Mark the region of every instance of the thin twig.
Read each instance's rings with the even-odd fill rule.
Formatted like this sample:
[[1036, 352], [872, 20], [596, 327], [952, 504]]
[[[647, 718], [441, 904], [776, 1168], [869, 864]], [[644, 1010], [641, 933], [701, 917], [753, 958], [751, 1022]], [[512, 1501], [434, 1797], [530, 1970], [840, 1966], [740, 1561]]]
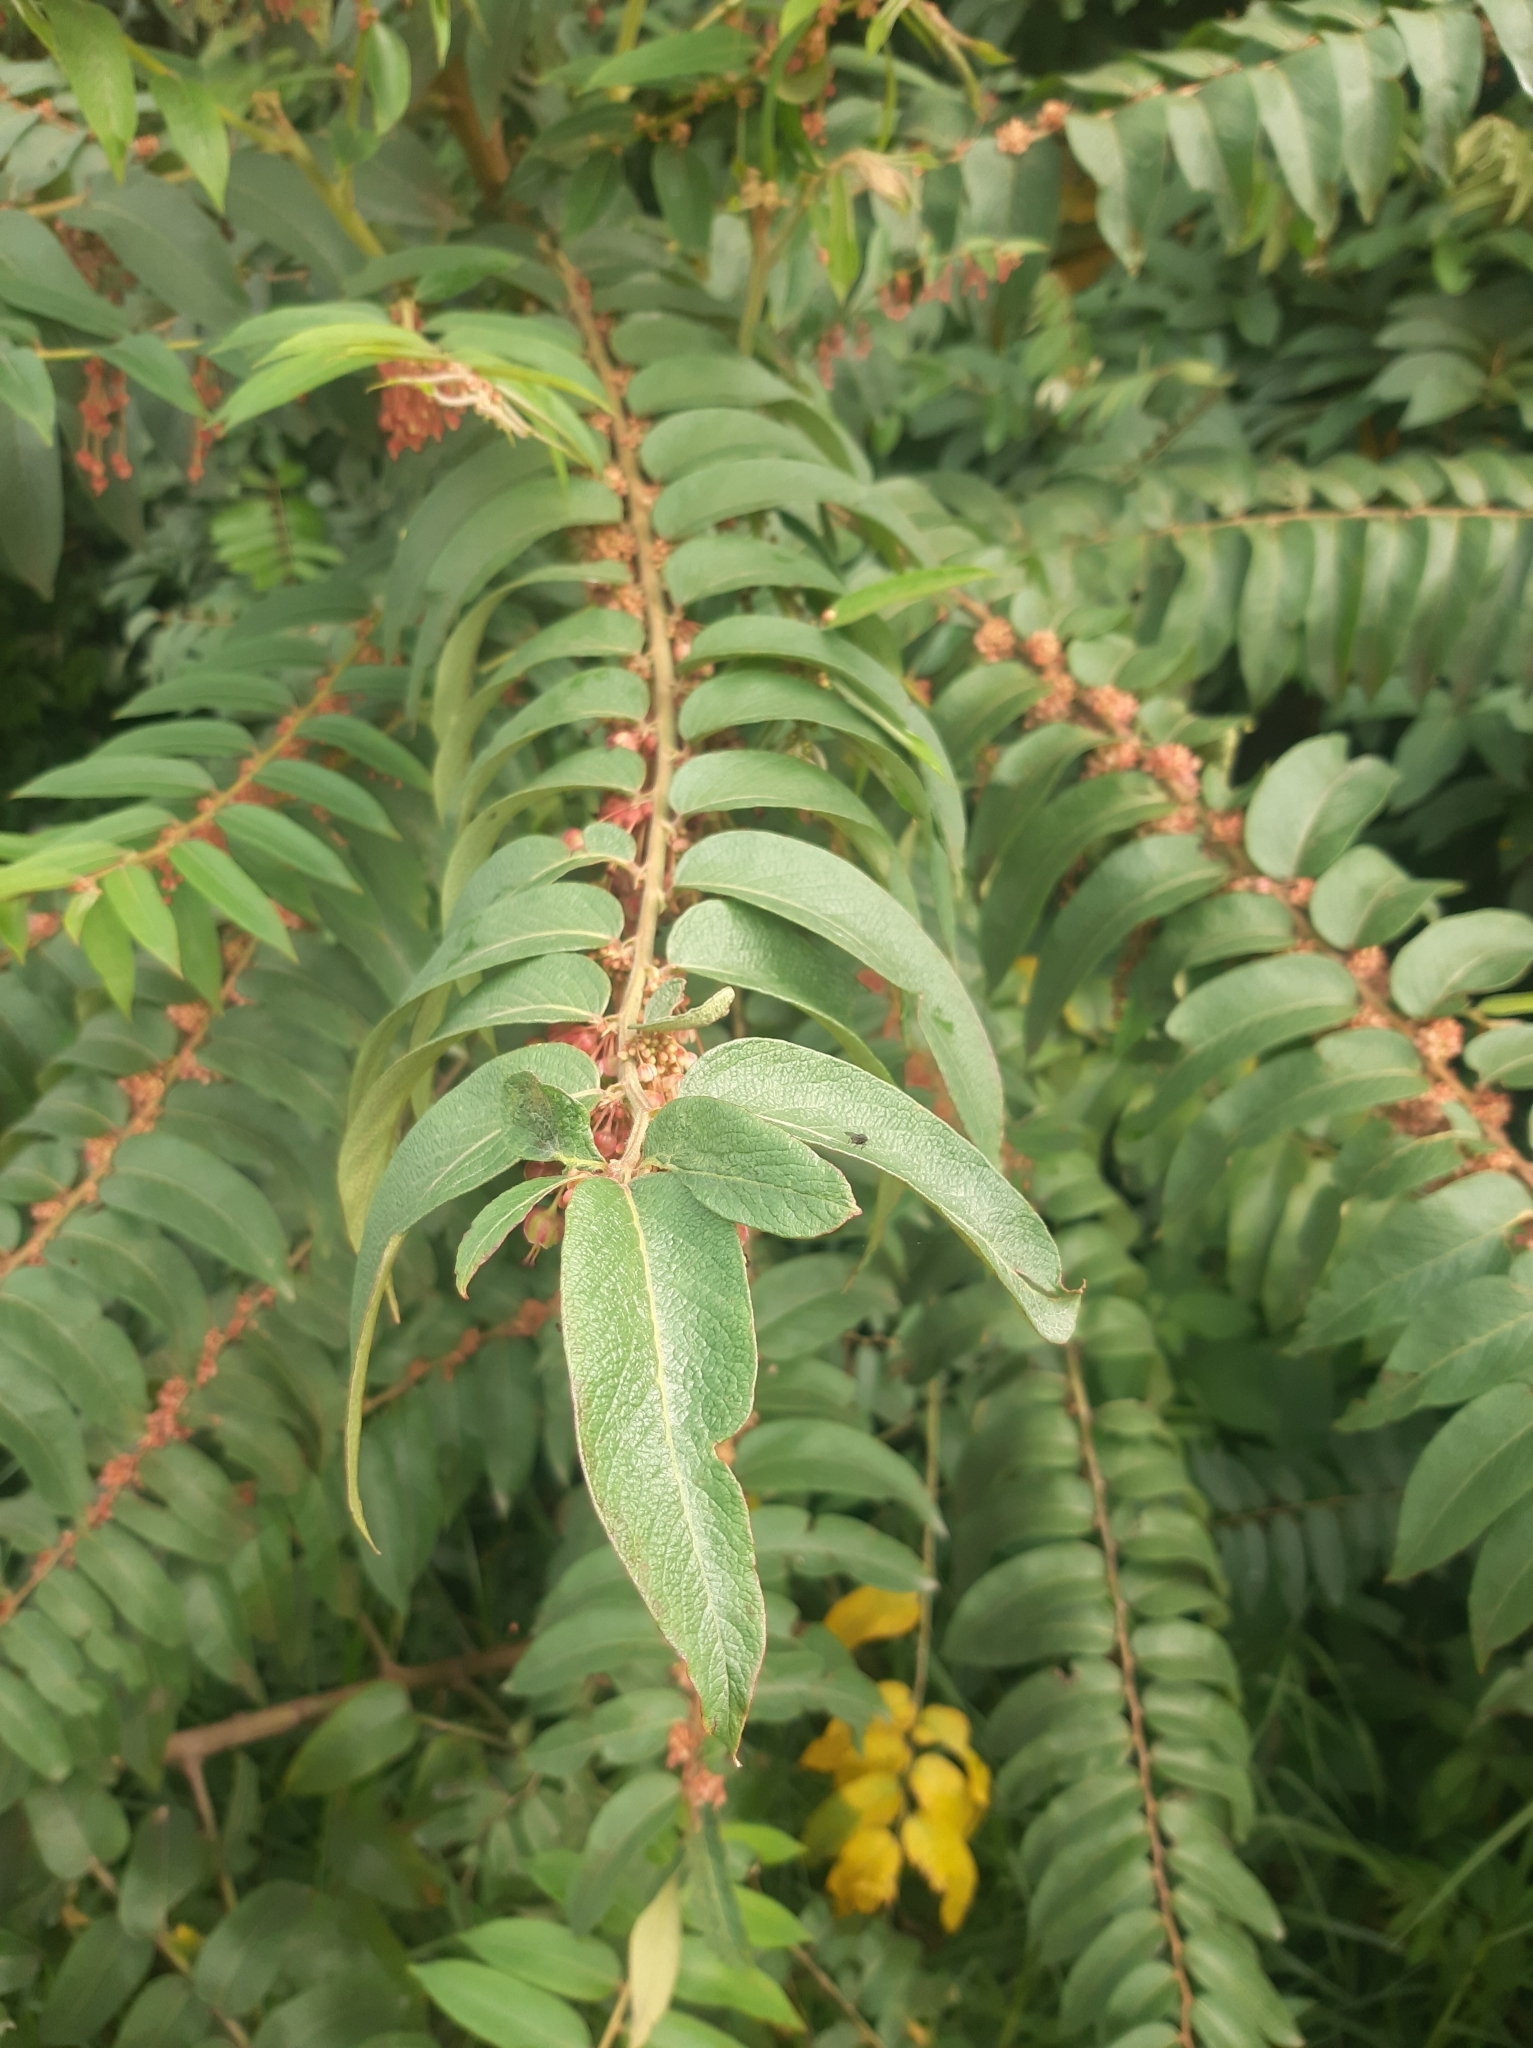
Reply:
[[611, 2048], [622, 2025], [630, 1999], [630, 1984], [625, 1980], [619, 1990], [615, 2004], [597, 2048]]
[[1193, 1990], [1175, 1910], [1152, 1767], [1151, 1751], [1132, 1648], [1130, 1612], [1122, 1587], [1116, 1537], [1113, 1530], [1107, 1487], [1096, 1452], [1092, 1414], [1082, 1377], [1078, 1348], [1066, 1346], [1068, 1394], [1079, 1438], [1082, 1466], [1092, 1494], [1094, 1525], [1103, 1556], [1105, 1576], [1113, 1613], [1114, 1659], [1119, 1667], [1148, 1838], [1155, 1902], [1166, 1935], [1170, 1965], [1177, 1984], [1180, 2011], [1177, 2038], [1180, 2048], [1195, 2048], [1193, 2029]]
[[[271, 1739], [323, 1718], [376, 1682], [368, 1678], [316, 1695], [305, 1696], [260, 1709], [239, 1713], [217, 1722], [174, 1732], [164, 1750], [164, 1763], [189, 1774], [190, 1765], [201, 1765], [211, 1756]], [[381, 1676], [412, 1691], [438, 1686], [456, 1688], [479, 1676], [510, 1671], [524, 1654], [525, 1644], [507, 1644], [419, 1666], [400, 1666], [384, 1660]]]
[[885, 2048], [884, 2042], [851, 1999], [803, 1947], [796, 1947], [791, 1950], [792, 1957], [815, 1981], [824, 1993], [835, 2003], [854, 2026], [860, 2039], [870, 2048]]
[[945, 1373], [938, 1372], [928, 1381], [926, 1415], [926, 1487], [932, 1511], [926, 1522], [922, 1543], [922, 1566], [925, 1583], [920, 1594], [920, 1613], [912, 1691], [913, 1705], [918, 1713], [924, 1703], [929, 1674], [933, 1619], [936, 1542], [935, 1514], [940, 1480], [940, 1445], [941, 1401], [945, 1386]]

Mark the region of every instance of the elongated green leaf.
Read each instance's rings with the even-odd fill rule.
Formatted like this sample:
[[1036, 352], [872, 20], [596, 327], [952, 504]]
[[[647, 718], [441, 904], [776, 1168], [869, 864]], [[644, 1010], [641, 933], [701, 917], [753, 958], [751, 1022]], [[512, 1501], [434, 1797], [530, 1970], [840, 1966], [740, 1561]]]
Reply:
[[338, 1707], [305, 1741], [287, 1769], [284, 1789], [297, 1796], [320, 1796], [333, 1793], [384, 1768], [414, 1746], [418, 1732], [408, 1693], [397, 1683], [381, 1682], [368, 1686]]
[[334, 848], [285, 813], [255, 803], [233, 803], [222, 814], [222, 826], [226, 839], [239, 849], [351, 894], [358, 893], [361, 886]]
[[835, 1421], [797, 1419], [762, 1423], [741, 1441], [734, 1469], [753, 1493], [831, 1493], [845, 1498], [896, 1501], [925, 1521], [940, 1525], [940, 1517], [916, 1469], [888, 1446], [849, 1425]]
[[[673, 549], [664, 567], [665, 582], [675, 602], [685, 607], [699, 599], [736, 590], [774, 587], [835, 593], [841, 590], [841, 579], [815, 556], [803, 549], [735, 534], [704, 535]], [[664, 363], [653, 366], [657, 374], [668, 368]]]
[[1144, 260], [1146, 229], [1160, 194], [1166, 159], [1166, 99], [1151, 97], [1104, 115], [1072, 115], [1066, 129], [1071, 150], [1098, 186], [1097, 219], [1104, 239], [1128, 271], [1137, 271]]
[[1322, 873], [1308, 907], [1312, 923], [1326, 942], [1342, 950], [1387, 943], [1409, 928], [1445, 885], [1413, 879], [1377, 848], [1365, 845], [1352, 847]]
[[1264, 127], [1292, 196], [1323, 238], [1334, 228], [1341, 158], [1341, 116], [1336, 80], [1328, 50], [1317, 46], [1301, 50], [1272, 65], [1254, 66], [1248, 73]]
[[223, 850], [196, 840], [184, 840], [170, 849], [171, 863], [186, 882], [219, 913], [291, 959], [296, 957], [290, 936], [271, 901]]
[[737, 899], [801, 926], [836, 944], [917, 999], [917, 1020], [966, 1127], [986, 1156], [998, 1153], [1001, 1127], [1000, 1080], [982, 1021], [954, 969], [911, 916], [871, 879], [837, 857], [799, 842], [764, 833], [741, 831], [716, 836], [688, 850], [676, 868], [677, 885]]
[[585, 79], [582, 90], [593, 93], [613, 88], [667, 85], [746, 69], [756, 51], [752, 40], [733, 27], [719, 25], [693, 31], [664, 33], [638, 47], [604, 60]]
[[970, 583], [984, 579], [988, 572], [974, 567], [946, 567], [915, 570], [864, 585], [838, 599], [825, 618], [826, 625], [839, 628], [883, 612], [902, 609], [916, 603], [941, 597]]
[[180, 75], [160, 74], [149, 77], [149, 89], [164, 120], [170, 144], [207, 193], [219, 213], [224, 210], [231, 150], [214, 92], [200, 82]]
[[742, 1251], [732, 1226], [703, 1207], [674, 1176], [653, 1174], [625, 1186], [600, 1178], [578, 1184], [566, 1212], [562, 1293], [564, 1329], [582, 1460], [598, 1514], [658, 1624], [686, 1662], [707, 1724], [736, 1748], [765, 1646], [765, 1623], [743, 1495], [713, 1447], [742, 1428], [751, 1411], [756, 1355]]
[[1478, 1664], [1483, 1668], [1493, 1651], [1521, 1635], [1533, 1621], [1533, 1500], [1526, 1494], [1490, 1525], [1476, 1562], [1470, 1588], [1469, 1613], [1471, 1636]]
[[812, 811], [850, 827], [876, 844], [887, 844], [887, 836], [877, 816], [836, 776], [804, 760], [752, 750], [732, 750], [698, 756], [679, 767], [672, 781], [671, 802], [679, 814], [764, 808]]
[[[0, 1349], [0, 1442], [50, 1509], [67, 1517], [79, 1511], [89, 1497], [90, 1485], [79, 1422], [74, 1410], [30, 1361], [7, 1349]], [[0, 1741], [6, 1739], [0, 1708]]]
[[115, 17], [93, 0], [50, 0], [46, 17], [60, 61], [83, 114], [119, 180], [123, 177], [128, 149], [136, 129], [135, 91], [127, 42]]
[[101, 878], [103, 893], [119, 920], [134, 940], [166, 965], [177, 976], [181, 970], [178, 934], [174, 918], [153, 877], [142, 867], [113, 869]]
[[455, 808], [470, 811], [508, 759], [534, 737], [580, 720], [609, 719], [637, 720], [643, 716], [648, 706], [648, 689], [640, 678], [620, 668], [606, 668], [569, 676], [534, 698], [493, 734], [488, 744], [474, 757], [452, 799]]
[[1356, 983], [1341, 964], [1317, 954], [1292, 954], [1239, 966], [1205, 983], [1173, 1010], [1165, 1025], [1167, 1035], [1188, 1049], [1134, 1125], [1141, 1130], [1153, 1129], [1197, 1090], [1240, 1061], [1345, 1023], [1355, 1012], [1359, 998]]
[[521, 1160], [569, 1157], [600, 1163], [590, 1138], [588, 1119], [571, 1097], [594, 1092], [597, 1077], [591, 1060], [571, 1046], [537, 1046], [503, 1056], [481, 1068], [433, 1106], [413, 1128], [390, 1161], [369, 1209], [359, 1251], [351, 1302], [351, 1364], [346, 1437], [348, 1503], [359, 1528], [367, 1534], [357, 1482], [363, 1400], [373, 1332], [393, 1262], [408, 1230], [447, 1200], [475, 1188]]
[[647, 1128], [643, 1159], [673, 1169], [702, 1205], [731, 1221], [790, 1239], [828, 1234], [859, 1212], [843, 1175], [806, 1145], [758, 1117], [725, 1101], [680, 1096], [662, 1109]]
[[502, 1972], [565, 1998], [588, 2001], [604, 1998], [617, 1989], [622, 1974], [612, 1950], [603, 1941], [573, 1934], [569, 1929], [549, 1920], [511, 1917], [489, 1921], [464, 1932], [460, 1939], [479, 1960]]
[[1394, 1002], [1410, 1017], [1425, 1017], [1459, 1008], [1465, 996], [1506, 987], [1522, 978], [1533, 961], [1533, 919], [1512, 910], [1477, 910], [1439, 920], [1405, 944], [1391, 967], [1390, 987]]
[[981, 953], [992, 984], [1000, 979], [1016, 956], [1024, 951], [1056, 885], [1088, 848], [1099, 840], [1129, 830], [1171, 810], [1171, 800], [1150, 776], [1131, 773], [1099, 776], [1077, 784], [1049, 804], [1041, 805], [1007, 843], [995, 862], [981, 914]]
[[1518, 1383], [1496, 1387], [1472, 1401], [1445, 1424], [1420, 1455], [1405, 1488], [1391, 1574], [1404, 1579], [1443, 1562], [1481, 1535], [1496, 1518], [1533, 1490], [1533, 1465], [1528, 1454], [1533, 1438], [1533, 1385]]
[[1068, 902], [1053, 923], [1040, 953], [1028, 1003], [1027, 1036], [1030, 1049], [1041, 1044], [1079, 983], [1107, 962], [1137, 927], [1197, 900], [1224, 885], [1228, 870], [1204, 859], [1198, 841], [1182, 835], [1163, 835], [1129, 843], [1108, 856]]
[[1523, 1088], [1533, 1084], [1533, 1026], [1513, 1024], [1482, 1032], [1468, 1043], [1464, 1055], [1466, 1062], [1483, 1081], [1508, 1088]]
[[618, 938], [622, 928], [622, 910], [611, 893], [587, 883], [539, 883], [496, 900], [454, 929], [412, 980], [402, 1000], [406, 1004], [444, 985], [497, 966], [553, 953], [592, 951]]
[[205, 794], [215, 786], [206, 770], [190, 760], [158, 759], [148, 754], [110, 753], [52, 770], [30, 781], [15, 793], [19, 796], [47, 798], [104, 798], [141, 797], [171, 800]]
[[1062, 1342], [1074, 1328], [1079, 1298], [1062, 1289], [1058, 1251], [1037, 1213], [970, 1143], [899, 1090], [829, 1056], [784, 1043], [757, 1038], [717, 1047], [687, 1071], [681, 1096], [709, 1096], [748, 1109], [812, 1145], [870, 1164], [904, 1182], [941, 1213], [987, 1260], [1043, 1335]]
[[432, 2001], [456, 2025], [477, 2040], [491, 2044], [491, 2048], [590, 2048], [590, 2034], [579, 2014], [564, 2001], [524, 1981], [479, 1963], [454, 1958], [411, 1965], [411, 1974]]
[[1349, 762], [1345, 735], [1325, 734], [1289, 749], [1264, 777], [1248, 809], [1245, 834], [1246, 851], [1263, 873], [1278, 879], [1321, 874], [1337, 859], [1385, 804], [1396, 777], [1386, 763], [1368, 755]]
[[577, 1935], [585, 1935], [603, 1918], [622, 1885], [639, 1869], [652, 1842], [677, 1818], [677, 1778], [659, 1771], [646, 1771], [629, 1780], [599, 1811], [587, 1836], [585, 1848], [568, 1892], [568, 1918]]
[[131, 1216], [153, 1222], [224, 1260], [237, 1272], [248, 1273], [286, 1295], [292, 1292], [286, 1263], [287, 1237], [267, 1198], [249, 1178], [203, 1148], [159, 1131], [125, 1139], [116, 1152], [113, 1172], [102, 1182], [102, 1200]]
[[860, 994], [847, 956], [781, 919], [745, 904], [715, 899], [693, 905], [672, 925], [665, 944], [670, 965], [787, 1001], [823, 1025], [853, 1062], [884, 1081], [889, 1079], [888, 1069], [870, 1050], [849, 1021]]
[[568, 1184], [568, 1175], [557, 1179], [537, 1178], [508, 1190], [481, 1210], [459, 1244], [455, 1261], [454, 1281], [459, 1293], [466, 1297], [473, 1277], [538, 1203], [553, 1196]]
[[1312, 1299], [1300, 1338], [1310, 1348], [1333, 1345], [1375, 1330], [1397, 1330], [1452, 1283], [1503, 1270], [1508, 1261], [1504, 1235], [1513, 1221], [1527, 1210], [1527, 1197], [1517, 1181], [1498, 1173], [1478, 1173], [1399, 1207], [1358, 1251], [1332, 1268]]

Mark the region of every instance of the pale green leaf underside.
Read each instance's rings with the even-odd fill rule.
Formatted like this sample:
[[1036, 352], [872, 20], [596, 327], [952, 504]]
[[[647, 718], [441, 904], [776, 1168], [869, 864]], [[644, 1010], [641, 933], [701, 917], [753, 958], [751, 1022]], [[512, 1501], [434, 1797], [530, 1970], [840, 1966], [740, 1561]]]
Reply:
[[744, 1496], [713, 1448], [743, 1427], [752, 1409], [756, 1356], [744, 1260], [734, 1226], [701, 1206], [674, 1175], [657, 1173], [625, 1186], [601, 1177], [577, 1185], [567, 1211], [562, 1270], [563, 1325], [581, 1455], [594, 1503], [613, 1543], [663, 1632], [685, 1660], [709, 1725], [735, 1749], [765, 1648], [765, 1622]]

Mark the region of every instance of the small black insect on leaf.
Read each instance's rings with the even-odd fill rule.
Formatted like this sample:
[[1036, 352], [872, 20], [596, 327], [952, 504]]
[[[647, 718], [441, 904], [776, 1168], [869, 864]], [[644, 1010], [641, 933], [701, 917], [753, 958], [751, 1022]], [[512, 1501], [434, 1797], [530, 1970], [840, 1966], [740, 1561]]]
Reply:
[[855, 1146], [865, 1146], [868, 1141], [866, 1134], [848, 1130], [847, 1135], [849, 1142]]

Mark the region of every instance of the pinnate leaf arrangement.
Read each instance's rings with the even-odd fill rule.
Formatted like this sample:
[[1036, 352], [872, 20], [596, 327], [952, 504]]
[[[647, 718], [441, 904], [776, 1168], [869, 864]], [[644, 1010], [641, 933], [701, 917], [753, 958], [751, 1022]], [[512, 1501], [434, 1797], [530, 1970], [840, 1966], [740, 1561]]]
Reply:
[[45, 746], [0, 839], [0, 1996], [8, 2028], [40, 2048], [394, 2048], [1046, 2043], [1162, 2048], [1526, 2038], [1533, 1473], [1532, 869], [1528, 818], [1533, 6], [1297, 1], [1162, 28], [995, 4], [299, 7], [20, 0], [0, 42], [0, 551], [21, 669], [89, 632], [113, 643], [90, 746]]

